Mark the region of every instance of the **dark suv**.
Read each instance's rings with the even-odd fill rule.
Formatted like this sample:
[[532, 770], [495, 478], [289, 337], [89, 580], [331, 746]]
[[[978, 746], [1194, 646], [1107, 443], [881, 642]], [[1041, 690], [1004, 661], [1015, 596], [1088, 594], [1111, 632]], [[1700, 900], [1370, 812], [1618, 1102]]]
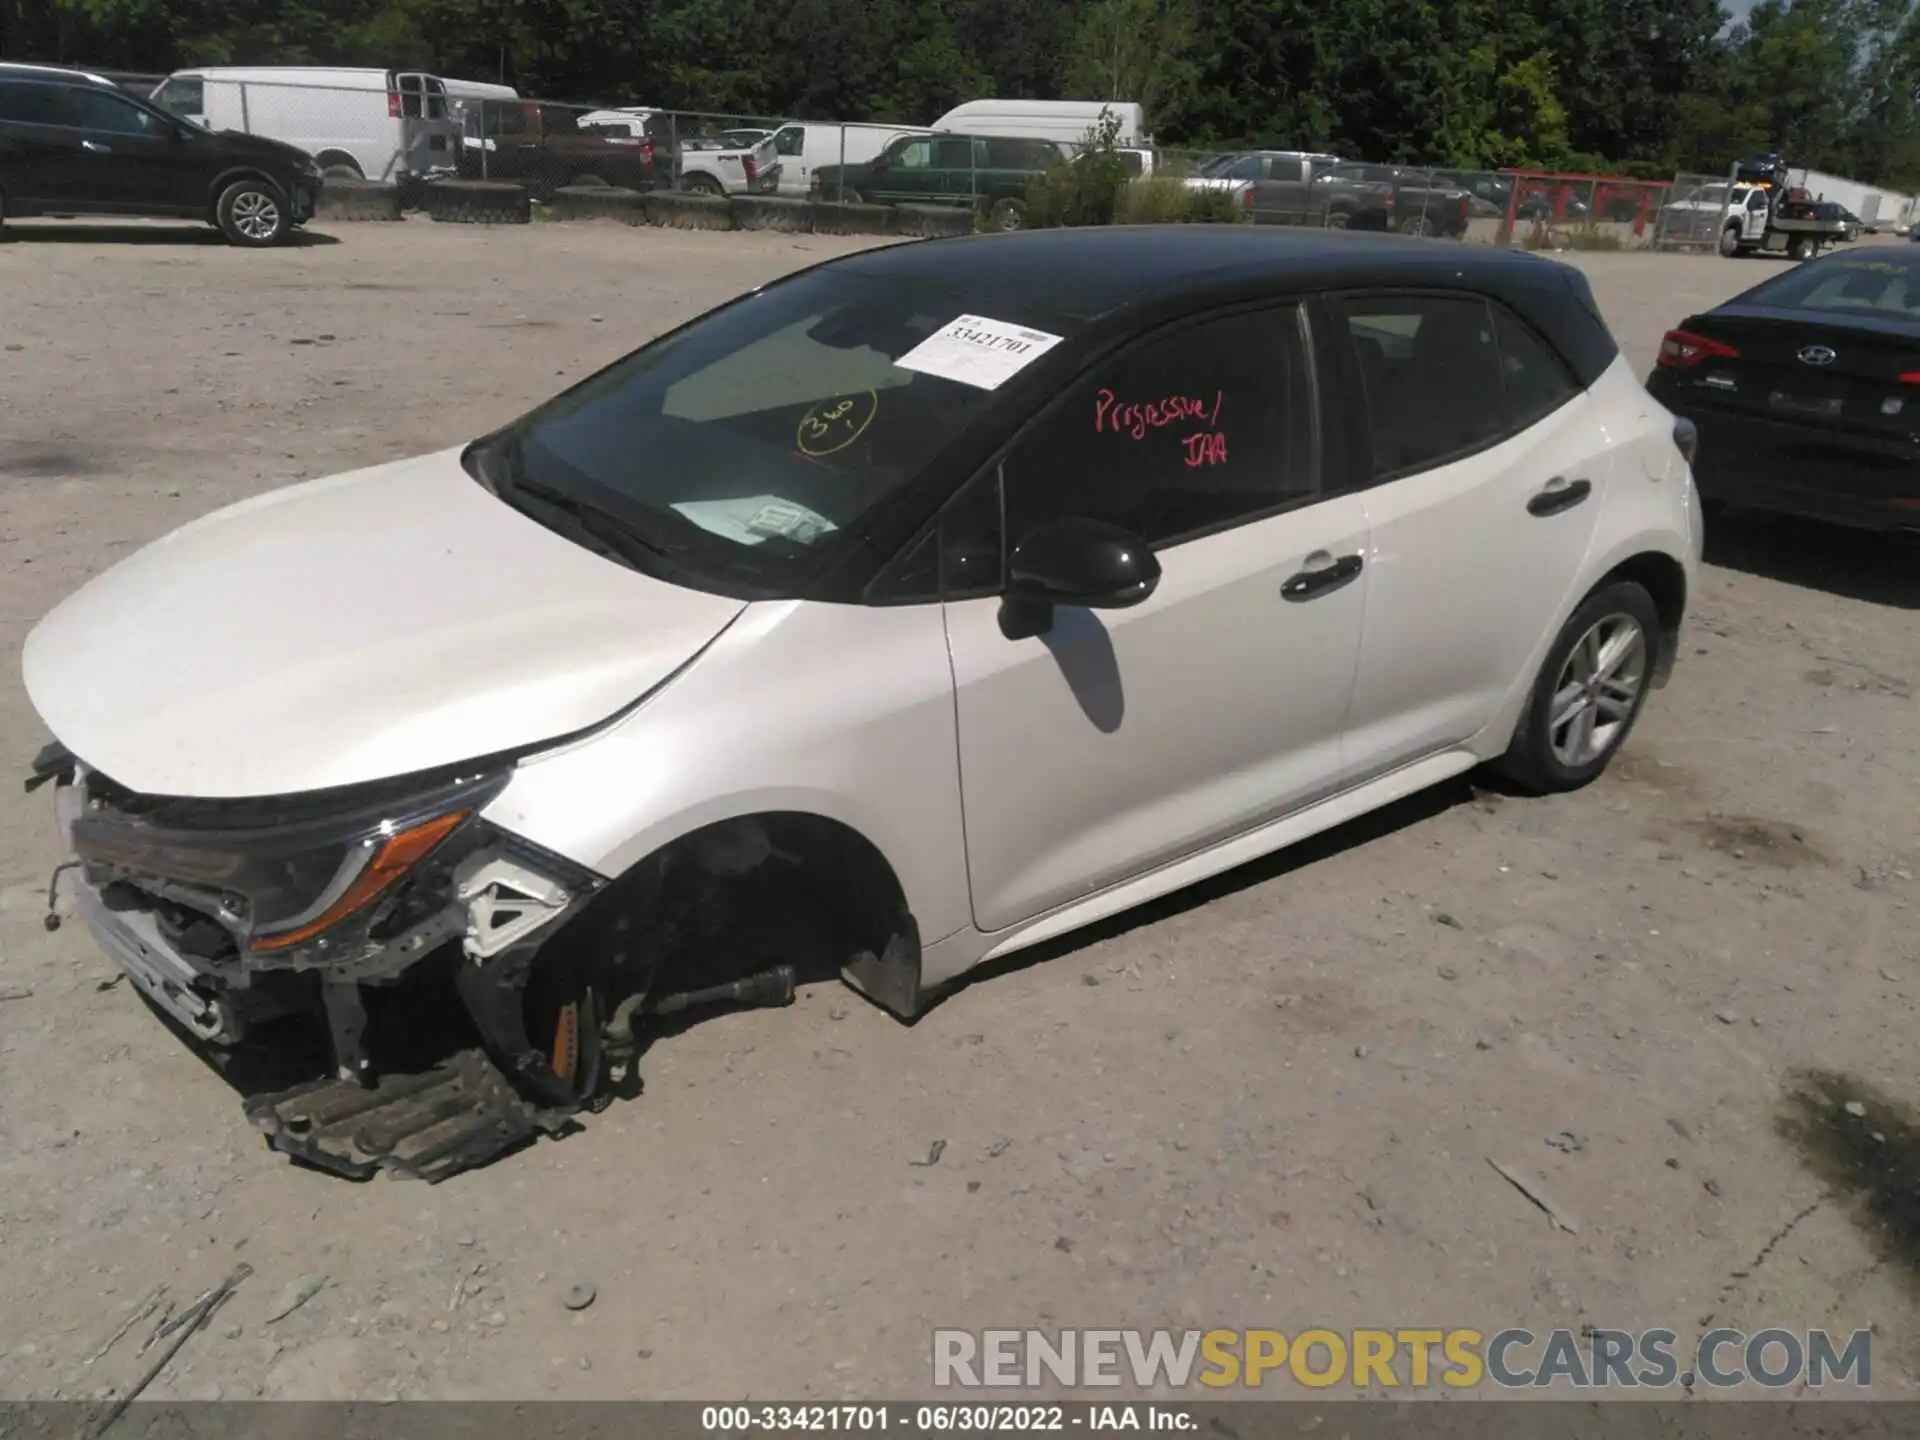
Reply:
[[42, 214], [197, 219], [214, 225], [235, 245], [264, 246], [279, 243], [313, 216], [321, 172], [311, 156], [287, 143], [231, 131], [215, 133], [167, 112], [95, 75], [52, 67], [0, 64], [0, 221]]

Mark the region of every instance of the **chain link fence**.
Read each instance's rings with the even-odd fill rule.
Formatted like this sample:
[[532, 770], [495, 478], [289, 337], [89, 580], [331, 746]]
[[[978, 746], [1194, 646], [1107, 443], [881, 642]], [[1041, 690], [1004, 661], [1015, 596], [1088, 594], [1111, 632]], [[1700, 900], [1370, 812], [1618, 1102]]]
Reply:
[[1733, 188], [1727, 176], [1681, 173], [1672, 182], [1668, 198], [1659, 211], [1652, 246], [1663, 251], [1697, 251], [1721, 249], [1730, 225], [1735, 224]]
[[[1730, 218], [1726, 178], [1685, 174], [1660, 182], [1601, 175], [1375, 164], [1306, 151], [1120, 148], [1116, 192], [1084, 214], [1060, 203], [1061, 174], [1083, 151], [1072, 143], [1027, 138], [944, 134], [911, 126], [549, 101], [524, 97], [507, 87], [411, 72], [334, 71], [338, 84], [237, 77], [231, 72], [179, 72], [151, 90], [160, 105], [210, 128], [240, 130], [290, 142], [314, 155], [330, 180], [398, 183], [403, 188], [438, 178], [512, 182], [543, 202], [569, 186], [771, 197], [865, 205], [965, 207], [990, 228], [1016, 229], [1031, 224], [1192, 221], [1388, 231], [1476, 243], [1546, 249], [1702, 249], [1717, 246]], [[119, 82], [140, 89], [150, 77], [126, 76]]]

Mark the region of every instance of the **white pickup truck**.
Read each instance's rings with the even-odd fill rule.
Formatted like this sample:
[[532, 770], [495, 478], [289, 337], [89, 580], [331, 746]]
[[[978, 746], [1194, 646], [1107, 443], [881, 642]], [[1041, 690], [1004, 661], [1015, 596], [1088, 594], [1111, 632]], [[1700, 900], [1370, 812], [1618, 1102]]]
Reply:
[[672, 184], [684, 191], [717, 195], [772, 194], [778, 187], [781, 165], [771, 135], [766, 132], [729, 132], [713, 136], [678, 136], [665, 113], [640, 106], [592, 111], [579, 119], [581, 129], [624, 130], [636, 138], [649, 137], [664, 153], [677, 145]]

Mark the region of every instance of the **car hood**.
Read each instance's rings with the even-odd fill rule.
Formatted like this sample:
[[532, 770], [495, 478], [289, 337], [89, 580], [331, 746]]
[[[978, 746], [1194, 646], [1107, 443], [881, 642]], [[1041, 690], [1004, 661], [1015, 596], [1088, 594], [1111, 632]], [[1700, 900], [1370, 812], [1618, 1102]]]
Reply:
[[381, 779], [542, 744], [606, 720], [670, 677], [739, 615], [744, 602], [653, 580], [584, 548], [513, 509], [467, 475], [455, 450], [281, 489], [210, 514], [139, 550], [59, 604], [27, 637], [22, 665], [28, 695], [55, 737], [86, 764], [143, 793], [214, 798], [286, 794]]
[[311, 162], [311, 154], [296, 145], [261, 135], [228, 129], [213, 132], [222, 149], [233, 156], [249, 156], [298, 167]]

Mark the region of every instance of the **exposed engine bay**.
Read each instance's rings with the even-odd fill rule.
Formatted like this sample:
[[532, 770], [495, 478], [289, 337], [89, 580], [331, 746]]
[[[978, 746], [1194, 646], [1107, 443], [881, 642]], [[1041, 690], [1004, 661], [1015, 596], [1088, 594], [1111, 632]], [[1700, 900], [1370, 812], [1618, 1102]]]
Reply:
[[[616, 883], [492, 825], [480, 814], [511, 777], [511, 763], [484, 763], [289, 798], [203, 800], [142, 795], [122, 787], [56, 744], [37, 757], [26, 788], [55, 784], [58, 817], [73, 852], [49, 885], [47, 927], [58, 928], [63, 880], [77, 915], [148, 1000], [196, 1043], [216, 1053], [281, 1048], [288, 1026], [320, 1026], [328, 1062], [300, 1084], [245, 1095], [245, 1114], [277, 1150], [342, 1175], [365, 1179], [382, 1169], [435, 1182], [539, 1138], [569, 1133], [578, 1115], [638, 1089], [639, 1025], [700, 1006], [789, 1004], [797, 981], [789, 937], [743, 933], [737, 920], [785, 859], [767, 831], [750, 823], [719, 829], [696, 843], [646, 861]], [[676, 975], [705, 980], [699, 988], [671, 988]]]

